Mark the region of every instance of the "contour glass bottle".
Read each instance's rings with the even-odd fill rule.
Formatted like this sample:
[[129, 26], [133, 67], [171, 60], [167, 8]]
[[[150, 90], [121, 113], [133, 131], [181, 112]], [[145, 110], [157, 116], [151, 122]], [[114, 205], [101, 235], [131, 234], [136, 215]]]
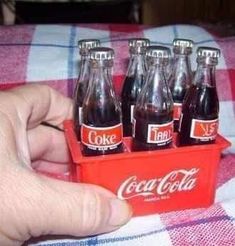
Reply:
[[147, 76], [147, 80], [137, 100], [134, 112], [133, 129], [133, 143], [132, 147], [133, 151], [148, 150], [154, 150], [168, 148], [171, 146], [173, 135], [173, 102], [171, 93], [166, 80], [165, 69], [170, 55], [170, 51], [168, 48], [160, 46], [150, 46], [147, 50], [146, 54], [150, 65]]
[[187, 93], [183, 104], [180, 122], [179, 135], [179, 143], [181, 146], [199, 144], [205, 144], [214, 143], [217, 135], [218, 125], [219, 104], [217, 92], [216, 87], [215, 70], [218, 63], [218, 59], [220, 55], [220, 50], [215, 48], [205, 47], [199, 47], [197, 51], [197, 62], [198, 64], [195, 76], [192, 84]]
[[143, 86], [145, 80], [146, 70], [146, 66], [145, 57], [146, 47], [149, 46], [150, 41], [147, 39], [129, 39], [129, 47], [130, 57], [128, 69], [126, 77], [123, 86], [121, 94], [122, 110], [124, 130], [124, 136], [132, 136], [132, 126], [134, 107], [136, 103], [137, 98], [140, 93]]
[[81, 140], [83, 149], [82, 151], [85, 156], [94, 156], [99, 155], [119, 153], [123, 151], [123, 146], [122, 142], [123, 134], [120, 104], [117, 99], [112, 83], [110, 73], [106, 70], [110, 70], [113, 65], [114, 52], [111, 48], [98, 47], [90, 50], [90, 55], [91, 73], [88, 90], [82, 106], [83, 120], [81, 130]]
[[175, 39], [173, 42], [174, 61], [173, 65], [173, 69], [168, 81], [170, 89], [171, 90], [174, 103], [174, 130], [178, 132], [179, 120], [182, 108], [182, 104], [186, 93], [192, 83], [192, 73], [191, 68], [190, 57], [189, 57], [192, 52], [193, 43], [191, 40], [183, 39]]
[[74, 110], [73, 114], [74, 122], [75, 133], [76, 133], [78, 140], [80, 140], [80, 128], [82, 121], [82, 107], [83, 101], [87, 91], [89, 78], [90, 74], [89, 58], [88, 54], [90, 49], [96, 47], [100, 46], [100, 41], [96, 39], [83, 39], [78, 42], [79, 51], [81, 58], [79, 65], [79, 74], [73, 95], [74, 105]]

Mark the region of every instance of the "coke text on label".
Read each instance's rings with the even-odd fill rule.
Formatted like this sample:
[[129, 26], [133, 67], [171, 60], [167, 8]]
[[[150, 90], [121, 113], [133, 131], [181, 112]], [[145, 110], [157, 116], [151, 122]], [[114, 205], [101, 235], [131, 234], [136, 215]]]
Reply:
[[117, 193], [119, 199], [130, 199], [136, 197], [143, 197], [146, 199], [150, 197], [157, 197], [169, 195], [173, 193], [180, 192], [190, 191], [196, 187], [199, 170], [198, 168], [193, 168], [189, 170], [183, 169], [175, 170], [169, 173], [162, 177], [145, 180], [138, 180], [138, 176], [132, 176], [126, 179], [120, 186]]
[[122, 125], [120, 122], [120, 124], [110, 127], [91, 127], [84, 124], [82, 124], [81, 133], [81, 140], [83, 144], [92, 149], [114, 149], [118, 147], [118, 146], [122, 141]]
[[148, 127], [148, 131], [147, 142], [162, 145], [169, 143], [172, 139], [173, 135], [173, 121], [163, 124], [149, 124]]
[[192, 138], [198, 139], [206, 141], [215, 139], [217, 134], [218, 128], [218, 119], [212, 120], [202, 120], [192, 119], [192, 123], [191, 127], [190, 136]]
[[181, 113], [182, 109], [182, 103], [174, 103], [174, 110], [173, 119], [175, 120], [179, 120], [180, 118]]

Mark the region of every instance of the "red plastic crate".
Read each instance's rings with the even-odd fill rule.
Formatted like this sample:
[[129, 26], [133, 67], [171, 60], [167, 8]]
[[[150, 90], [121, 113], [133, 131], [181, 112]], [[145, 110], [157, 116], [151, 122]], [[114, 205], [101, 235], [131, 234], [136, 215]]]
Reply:
[[91, 157], [86, 157], [81, 154], [81, 145], [77, 140], [73, 128], [73, 121], [65, 121], [64, 124], [66, 138], [68, 143], [72, 158], [73, 180], [79, 182], [96, 184], [106, 188], [117, 194], [120, 199], [125, 199], [132, 205], [135, 216], [191, 208], [206, 207], [212, 204], [214, 200], [216, 179], [218, 164], [220, 159], [221, 151], [231, 144], [221, 136], [217, 137], [215, 144], [211, 144], [198, 146], [176, 147], [174, 143], [171, 149], [151, 151], [131, 152], [131, 138], [124, 138], [125, 152], [119, 154]]

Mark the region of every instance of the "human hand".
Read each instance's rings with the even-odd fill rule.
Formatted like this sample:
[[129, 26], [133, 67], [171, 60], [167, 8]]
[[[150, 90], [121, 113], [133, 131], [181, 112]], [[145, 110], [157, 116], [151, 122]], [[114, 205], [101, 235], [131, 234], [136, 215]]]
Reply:
[[86, 184], [78, 184], [52, 179], [35, 173], [32, 168], [54, 172], [65, 172], [69, 157], [63, 132], [40, 124], [45, 121], [62, 129], [64, 120], [72, 117], [72, 104], [70, 99], [64, 97], [49, 87], [37, 85], [30, 85], [21, 87], [5, 92], [0, 92], [0, 190], [0, 245], [20, 245], [31, 237], [50, 234], [80, 236], [92, 235], [115, 230], [127, 222], [131, 216], [131, 211], [129, 206], [126, 202], [118, 200], [112, 193], [98, 186]]

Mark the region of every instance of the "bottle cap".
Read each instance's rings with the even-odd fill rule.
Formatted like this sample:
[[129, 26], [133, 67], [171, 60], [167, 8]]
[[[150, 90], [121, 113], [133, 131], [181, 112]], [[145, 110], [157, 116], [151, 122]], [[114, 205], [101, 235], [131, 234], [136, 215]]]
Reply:
[[179, 54], [190, 54], [192, 53], [193, 41], [188, 39], [174, 39], [173, 42], [173, 49], [174, 53]]
[[90, 59], [101, 60], [110, 60], [114, 58], [114, 50], [110, 48], [106, 47], [98, 47], [90, 49]]
[[218, 63], [218, 59], [220, 56], [220, 50], [216, 48], [208, 47], [199, 47], [197, 50], [197, 62], [200, 63], [210, 65], [217, 65]]
[[130, 47], [146, 47], [150, 45], [150, 40], [145, 38], [132, 38], [131, 40], [130, 38], [128, 42], [129, 46]]
[[208, 47], [199, 47], [197, 50], [197, 56], [200, 57], [206, 57], [219, 58], [220, 56], [220, 50], [216, 48]]
[[146, 56], [151, 57], [160, 58], [164, 58], [168, 59], [170, 56], [170, 49], [166, 47], [162, 46], [149, 46], [146, 51]]
[[129, 39], [128, 43], [129, 47], [131, 53], [144, 53], [147, 46], [148, 47], [150, 44], [150, 40], [145, 38], [131, 38], [133, 39]]
[[80, 50], [80, 54], [83, 55], [88, 55], [89, 50], [92, 48], [99, 47], [100, 45], [100, 41], [97, 39], [83, 39], [78, 41], [78, 46]]

